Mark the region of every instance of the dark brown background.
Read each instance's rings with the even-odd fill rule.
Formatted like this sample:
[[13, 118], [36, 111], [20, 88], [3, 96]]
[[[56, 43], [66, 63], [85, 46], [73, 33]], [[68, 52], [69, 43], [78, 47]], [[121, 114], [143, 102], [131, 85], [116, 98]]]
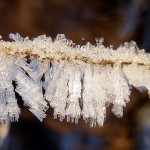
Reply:
[[[145, 0], [68, 0], [0, 0], [0, 33], [3, 37], [4, 40], [9, 40], [8, 37], [9, 33], [20, 33], [23, 37], [27, 36], [33, 38], [39, 35], [44, 34], [53, 38], [59, 33], [63, 33], [68, 38], [79, 44], [85, 44], [88, 40], [95, 45], [95, 37], [104, 37], [106, 46], [110, 45], [114, 45], [115, 48], [119, 46], [122, 42], [133, 40], [137, 42], [140, 48], [145, 48], [148, 53], [150, 46], [150, 2]], [[53, 119], [53, 111], [51, 108], [47, 113], [48, 117], [41, 123], [29, 112], [27, 108], [23, 108], [22, 111], [21, 118], [18, 123], [12, 123], [10, 133], [3, 149], [8, 150], [47, 150], [49, 149], [75, 150], [132, 150], [136, 149], [145, 150], [149, 144], [150, 134], [144, 134], [150, 132], [150, 127], [146, 126], [148, 121], [141, 121], [145, 116], [139, 112], [146, 110], [145, 106], [149, 105], [149, 101], [147, 93], [141, 94], [134, 88], [131, 95], [131, 101], [125, 109], [123, 118], [117, 119], [108, 109], [106, 121], [103, 128], [95, 128], [91, 129], [88, 124], [83, 123], [81, 120], [78, 126], [70, 123], [66, 123], [66, 121], [61, 122]], [[19, 104], [22, 106], [22, 99], [17, 94]], [[82, 40], [83, 37], [86, 40]], [[143, 140], [146, 138], [147, 141]]]

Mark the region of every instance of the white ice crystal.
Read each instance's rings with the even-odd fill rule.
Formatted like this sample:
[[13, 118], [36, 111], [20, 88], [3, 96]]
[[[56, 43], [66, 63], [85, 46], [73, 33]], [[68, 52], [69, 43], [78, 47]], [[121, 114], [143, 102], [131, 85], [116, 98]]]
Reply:
[[13, 72], [14, 64], [15, 60], [12, 56], [8, 56], [4, 54], [0, 53], [0, 86], [0, 121], [1, 123], [5, 123], [7, 119], [8, 115], [11, 121], [18, 121], [19, 116], [20, 112], [20, 110], [17, 104], [17, 101], [15, 97], [14, 88], [12, 84]]
[[46, 35], [39, 36], [31, 41], [28, 37], [23, 38], [18, 34], [10, 34], [9, 36], [12, 42], [6, 42], [0, 39], [0, 123], [4, 123], [8, 116], [11, 121], [18, 121], [20, 112], [15, 95], [15, 91], [21, 96], [24, 103], [35, 116], [41, 121], [46, 117], [46, 111], [48, 108], [48, 103], [54, 110], [54, 118], [58, 117], [61, 121], [65, 119], [69, 121], [77, 123], [80, 118], [83, 118], [86, 122], [90, 122], [91, 126], [103, 126], [106, 115], [106, 110], [109, 105], [113, 103], [112, 112], [118, 117], [122, 117], [123, 113], [123, 109], [130, 100], [130, 94], [132, 86], [136, 87], [141, 92], [141, 88], [146, 87], [150, 97], [150, 55], [143, 50], [140, 50], [137, 46], [135, 42], [126, 43], [118, 48], [117, 50], [113, 50], [112, 46], [106, 48], [102, 43], [104, 38], [96, 39], [96, 45], [91, 45], [89, 42], [84, 46], [76, 45], [70, 40], [66, 39], [64, 35], [60, 34], [53, 41], [51, 37], [46, 37]]
[[80, 69], [81, 69], [79, 64], [74, 64], [75, 63], [71, 64], [68, 64], [68, 72], [69, 76], [67, 77], [69, 77], [68, 84], [68, 99], [67, 103], [66, 114], [69, 120], [69, 117], [71, 117], [71, 120], [73, 123], [75, 118], [75, 123], [77, 123], [79, 118], [80, 118], [81, 113], [80, 102], [79, 104], [81, 97], [81, 73]]
[[112, 111], [119, 117], [122, 117], [123, 115], [123, 107], [126, 106], [126, 103], [129, 102], [130, 89], [129, 84], [124, 73], [121, 68], [121, 64], [116, 64], [115, 63], [114, 68], [112, 72], [112, 78], [114, 90], [115, 96], [115, 98], [113, 102], [113, 107]]

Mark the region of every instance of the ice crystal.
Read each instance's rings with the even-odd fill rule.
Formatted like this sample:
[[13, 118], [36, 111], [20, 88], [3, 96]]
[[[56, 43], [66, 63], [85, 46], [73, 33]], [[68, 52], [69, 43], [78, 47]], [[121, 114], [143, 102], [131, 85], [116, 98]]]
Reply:
[[113, 102], [114, 105], [112, 110], [118, 117], [122, 117], [123, 115], [123, 106], [126, 106], [126, 103], [129, 102], [130, 88], [125, 75], [121, 68], [121, 64], [116, 64], [114, 67], [113, 71], [112, 72], [112, 78], [114, 89], [115, 96], [115, 100]]
[[[84, 46], [76, 45], [70, 40], [66, 39], [63, 34], [58, 34], [55, 40], [50, 37], [46, 37], [45, 34], [31, 40], [27, 37], [23, 39], [18, 33], [14, 34], [10, 33], [9, 38], [15, 41], [11, 42], [6, 42], [0, 39], [0, 123], [5, 123], [8, 116], [11, 121], [18, 121], [20, 112], [15, 95], [15, 91], [21, 96], [25, 106], [41, 121], [46, 117], [46, 111], [48, 108], [48, 103], [54, 110], [54, 118], [58, 118], [62, 121], [64, 118], [65, 120], [77, 123], [80, 118], [83, 118], [86, 122], [90, 122], [91, 126], [103, 126], [106, 115], [106, 110], [109, 105], [113, 103], [112, 112], [118, 117], [122, 117], [123, 113], [123, 109], [130, 100], [130, 94], [132, 86], [136, 87], [140, 92], [144, 89], [143, 87], [147, 88], [150, 97], [150, 55], [143, 50], [139, 49], [133, 40], [129, 43], [125, 43], [116, 50], [113, 50], [113, 46], [105, 47], [102, 43], [104, 39], [102, 38], [96, 38], [96, 45], [91, 45], [89, 42]], [[14, 82], [16, 85], [14, 88]]]

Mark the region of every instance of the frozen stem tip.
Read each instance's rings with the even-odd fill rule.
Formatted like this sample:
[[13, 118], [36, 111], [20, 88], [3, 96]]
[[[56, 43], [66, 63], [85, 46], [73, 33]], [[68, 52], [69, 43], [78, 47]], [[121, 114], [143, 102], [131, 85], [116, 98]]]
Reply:
[[[66, 39], [63, 34], [58, 34], [54, 40], [50, 37], [43, 35], [37, 37], [30, 40], [28, 37], [24, 38], [19, 35], [19, 33], [14, 34], [10, 33], [9, 35], [11, 42], [7, 41], [3, 41], [0, 35], [0, 114], [0, 123], [5, 123], [8, 117], [9, 117], [11, 121], [18, 121], [20, 110], [15, 95], [16, 91], [22, 98], [26, 107], [41, 121], [46, 117], [46, 110], [49, 108], [48, 103], [54, 110], [54, 116], [61, 120], [65, 119], [72, 122], [78, 123], [78, 120], [81, 118], [89, 122], [91, 126], [103, 126], [106, 115], [107, 106], [112, 103], [113, 105], [112, 112], [118, 117], [122, 117], [123, 113], [123, 109], [130, 100], [130, 95], [132, 87], [136, 87], [141, 92], [141, 87], [146, 88], [150, 95], [150, 54], [138, 48], [136, 43], [132, 41], [129, 43], [126, 42], [115, 50], [114, 51], [113, 46], [106, 47], [102, 44], [104, 40], [103, 38], [96, 38], [96, 45], [93, 45], [88, 42], [87, 44], [82, 46], [76, 45], [70, 40]], [[14, 89], [13, 82], [17, 85]]]

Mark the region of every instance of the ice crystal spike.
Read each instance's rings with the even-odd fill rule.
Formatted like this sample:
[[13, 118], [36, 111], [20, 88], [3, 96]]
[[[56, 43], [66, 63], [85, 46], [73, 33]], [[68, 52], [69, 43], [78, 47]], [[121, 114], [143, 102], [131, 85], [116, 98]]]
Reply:
[[15, 60], [12, 56], [8, 56], [4, 54], [0, 54], [0, 81], [1, 79], [0, 86], [0, 121], [1, 123], [5, 123], [7, 119], [8, 115], [11, 121], [18, 121], [19, 116], [20, 112], [20, 110], [17, 104], [16, 97], [15, 99], [14, 87], [12, 85], [12, 79], [13, 71]]
[[[54, 110], [54, 118], [59, 118], [61, 121], [65, 119], [71, 122], [78, 123], [78, 120], [81, 118], [90, 123], [91, 126], [103, 126], [106, 115], [106, 110], [109, 104], [113, 104], [112, 111], [117, 117], [122, 117], [123, 113], [123, 109], [130, 100], [130, 93], [133, 86], [142, 92], [147, 89], [150, 98], [150, 54], [146, 53], [144, 49], [140, 50], [135, 42], [131, 41], [130, 43], [126, 42], [115, 51], [112, 46], [106, 47], [102, 44], [104, 40], [103, 38], [96, 38], [96, 45], [92, 45], [88, 41], [86, 45], [76, 45], [70, 40], [66, 39], [65, 35], [61, 34], [57, 35], [56, 39], [52, 40], [52, 38], [45, 35], [39, 36], [30, 41], [29, 37], [24, 38], [19, 35], [19, 33], [13, 34], [11, 32], [9, 36], [12, 42], [6, 42], [0, 39], [0, 123], [5, 123], [7, 118], [9, 117], [11, 121], [18, 121], [20, 112], [15, 95], [15, 91], [21, 96], [25, 107], [29, 107], [29, 109], [41, 122], [46, 116], [46, 111], [48, 107], [47, 101]], [[14, 81], [17, 86], [13, 86]]]
[[79, 119], [81, 114], [81, 110], [80, 106], [79, 101], [81, 98], [81, 74], [80, 69], [81, 69], [78, 65], [74, 64], [69, 64], [68, 67], [68, 99], [66, 111], [66, 115], [72, 117], [70, 118], [75, 118], [75, 122], [78, 122], [78, 118]]
[[113, 66], [115, 67], [114, 68], [112, 72], [112, 78], [114, 89], [114, 90], [116, 97], [115, 95], [115, 100], [113, 101], [113, 105], [114, 105], [112, 110], [116, 116], [121, 117], [123, 116], [123, 109], [122, 107], [126, 106], [126, 103], [129, 102], [129, 98], [130, 92], [129, 86], [125, 76], [124, 73], [121, 68], [121, 64], [117, 64]]
[[96, 117], [96, 113], [94, 103], [93, 91], [94, 93], [93, 83], [93, 81], [95, 85], [93, 74], [94, 74], [93, 69], [93, 67], [89, 64], [87, 64], [86, 67], [84, 75], [83, 84], [84, 88], [83, 86], [83, 108], [82, 112], [83, 118], [87, 119], [89, 118], [93, 118], [95, 121]]
[[18, 41], [22, 42], [23, 40], [23, 39], [20, 35], [19, 33], [14, 34], [10, 33], [9, 36], [9, 38], [17, 42], [20, 42]]

